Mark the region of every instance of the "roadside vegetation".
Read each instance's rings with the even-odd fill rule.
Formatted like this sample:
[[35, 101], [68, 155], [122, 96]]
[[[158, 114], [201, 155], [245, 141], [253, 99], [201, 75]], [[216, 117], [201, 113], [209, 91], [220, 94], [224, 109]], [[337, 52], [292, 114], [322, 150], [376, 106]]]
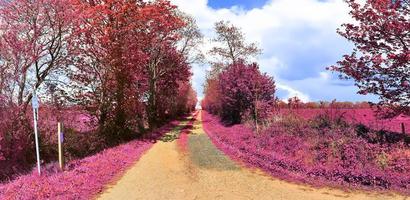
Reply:
[[[0, 198], [11, 199], [89, 199], [102, 190], [106, 184], [133, 163], [157, 140], [172, 141], [189, 144], [188, 133], [196, 117], [178, 126], [176, 120], [196, 110], [197, 95], [191, 83], [192, 65], [205, 63], [210, 66], [204, 86], [204, 97], [201, 102], [205, 130], [217, 147], [237, 161], [262, 169], [275, 177], [320, 186], [333, 186], [345, 189], [363, 189], [399, 192], [410, 196], [410, 4], [408, 0], [387, 1], [383, 0], [344, 0], [351, 9], [350, 15], [356, 22], [343, 24], [337, 32], [354, 45], [353, 53], [342, 56], [340, 61], [326, 69], [339, 74], [340, 78], [354, 80], [359, 94], [379, 96], [379, 102], [302, 102], [297, 96], [281, 101], [276, 95], [276, 83], [274, 77], [262, 72], [257, 61], [262, 51], [255, 42], [248, 42], [242, 30], [228, 21], [217, 21], [214, 26], [215, 36], [211, 41], [211, 49], [204, 56], [201, 45], [203, 38], [194, 18], [182, 12], [168, 0], [147, 1], [143, 0], [0, 0]], [[36, 95], [40, 97], [39, 122], [40, 153], [43, 172], [40, 179], [35, 170], [34, 120], [31, 102]], [[65, 157], [67, 161], [66, 169], [57, 168], [57, 122], [63, 123]], [[194, 161], [204, 166], [210, 164], [194, 156]], [[210, 143], [206, 143], [214, 156], [218, 151]], [[196, 156], [207, 156], [199, 149], [193, 149]], [[197, 141], [206, 142], [206, 138], [198, 135]]]
[[9, 1], [0, 0], [0, 118], [0, 181], [10, 181], [20, 174], [30, 172], [35, 163], [35, 152], [33, 122], [33, 115], [30, 103], [35, 91], [40, 98], [39, 123], [40, 153], [41, 165], [57, 161], [57, 121], [64, 124], [64, 137], [65, 157], [69, 160], [79, 159], [131, 140], [141, 138], [170, 121], [193, 111], [196, 104], [196, 94], [191, 85], [191, 64], [200, 60], [201, 56], [197, 50], [202, 38], [194, 19], [180, 11], [168, 1], [126, 1], [38, 0], [34, 1], [24, 0]]

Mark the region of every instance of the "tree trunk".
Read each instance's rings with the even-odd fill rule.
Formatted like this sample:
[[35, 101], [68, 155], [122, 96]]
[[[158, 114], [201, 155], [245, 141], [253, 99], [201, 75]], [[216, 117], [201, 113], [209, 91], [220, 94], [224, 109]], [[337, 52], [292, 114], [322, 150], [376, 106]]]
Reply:
[[156, 127], [158, 121], [157, 117], [157, 113], [156, 96], [156, 80], [152, 78], [149, 82], [149, 90], [148, 109], [148, 118], [149, 128], [151, 129]]
[[22, 75], [22, 79], [19, 84], [18, 102], [18, 105], [22, 105], [23, 103], [24, 94], [26, 81], [26, 73], [23, 73]]

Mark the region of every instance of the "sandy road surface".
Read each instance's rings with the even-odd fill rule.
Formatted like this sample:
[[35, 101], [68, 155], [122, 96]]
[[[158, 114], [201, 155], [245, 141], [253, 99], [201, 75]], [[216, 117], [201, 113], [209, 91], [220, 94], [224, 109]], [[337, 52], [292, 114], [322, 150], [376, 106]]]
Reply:
[[403, 197], [383, 194], [374, 194], [358, 192], [350, 193], [328, 188], [318, 189], [286, 182], [272, 178], [261, 172], [241, 167], [217, 150], [203, 130], [199, 113], [193, 123], [193, 128], [187, 121], [181, 125], [191, 127], [182, 132], [178, 140], [168, 140], [156, 144], [131, 168], [127, 171], [125, 175], [98, 197], [100, 199], [110, 199], [114, 200], [129, 199], [165, 200], [170, 199], [180, 200], [209, 199], [226, 199], [230, 200], [249, 199], [307, 200], [316, 199], [330, 200], [335, 199], [370, 199], [368, 200], [407, 199]]

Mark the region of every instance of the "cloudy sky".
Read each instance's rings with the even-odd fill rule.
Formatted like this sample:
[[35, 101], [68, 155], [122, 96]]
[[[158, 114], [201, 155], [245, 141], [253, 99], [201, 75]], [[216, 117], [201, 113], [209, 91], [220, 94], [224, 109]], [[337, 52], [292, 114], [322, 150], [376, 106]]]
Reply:
[[[204, 50], [209, 46], [209, 39], [214, 37], [213, 26], [216, 21], [223, 20], [228, 20], [233, 24], [241, 28], [245, 34], [248, 41], [258, 43], [263, 52], [257, 59], [261, 70], [273, 76], [276, 81], [279, 98], [285, 99], [296, 95], [305, 101], [331, 100], [336, 99], [340, 101], [373, 101], [377, 98], [370, 96], [364, 96], [356, 94], [357, 89], [351, 81], [339, 80], [336, 74], [326, 71], [326, 67], [334, 64], [345, 54], [350, 52], [353, 47], [350, 43], [336, 33], [336, 29], [343, 23], [351, 20], [348, 14], [349, 10], [343, 0], [170, 0], [183, 11], [195, 17], [199, 26], [205, 37]], [[205, 65], [195, 65], [193, 69], [193, 84], [198, 93], [200, 99], [203, 95], [203, 86], [206, 71], [210, 67]]]

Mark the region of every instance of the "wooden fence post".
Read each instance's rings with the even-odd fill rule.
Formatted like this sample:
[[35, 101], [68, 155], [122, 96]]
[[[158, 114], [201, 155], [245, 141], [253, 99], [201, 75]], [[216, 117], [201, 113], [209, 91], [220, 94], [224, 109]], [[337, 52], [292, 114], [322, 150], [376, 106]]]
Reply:
[[58, 122], [58, 144], [59, 160], [59, 165], [61, 170], [64, 170], [64, 160], [63, 145], [64, 139], [63, 132], [63, 128], [62, 123]]
[[401, 123], [401, 129], [403, 134], [405, 134], [406, 133], [405, 128], [405, 127], [404, 123]]

